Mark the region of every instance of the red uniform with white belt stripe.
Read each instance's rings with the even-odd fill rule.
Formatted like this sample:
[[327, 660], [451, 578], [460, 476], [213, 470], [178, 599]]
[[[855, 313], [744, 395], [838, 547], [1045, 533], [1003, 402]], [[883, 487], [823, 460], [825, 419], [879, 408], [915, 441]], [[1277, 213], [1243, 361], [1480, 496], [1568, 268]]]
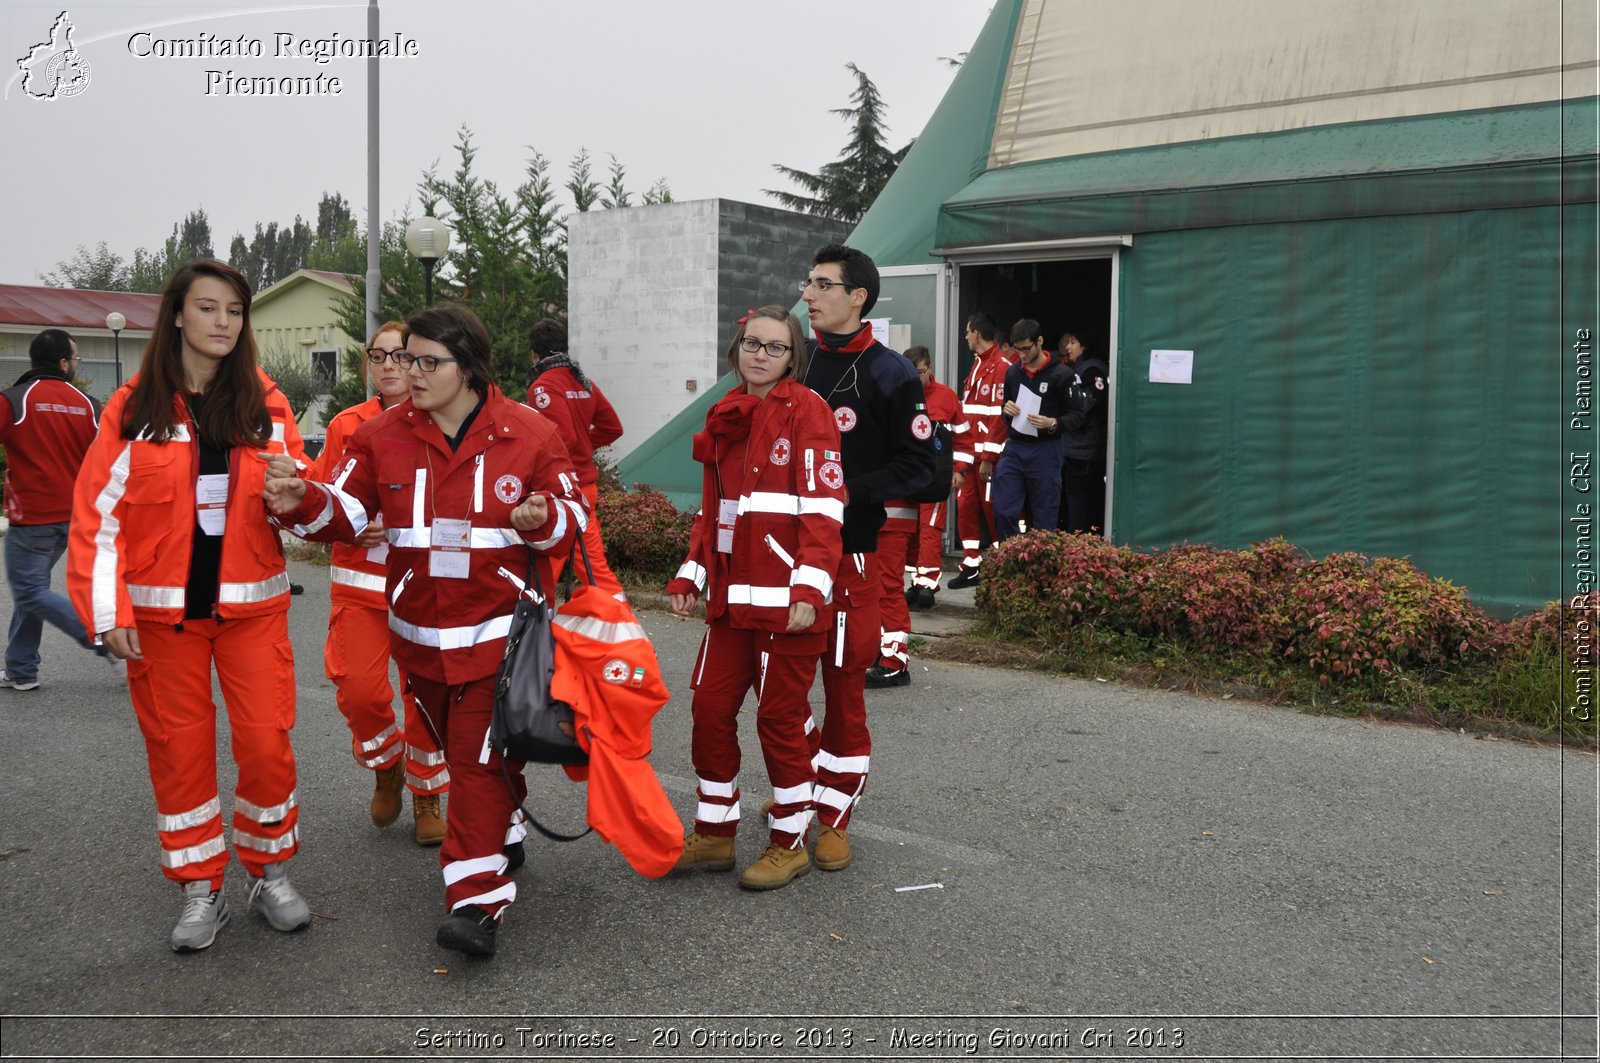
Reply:
[[[694, 457], [704, 465], [702, 506], [696, 520], [688, 557], [667, 593], [704, 595], [709, 627], [694, 669], [692, 753], [698, 780], [695, 830], [704, 835], [733, 836], [740, 813], [738, 711], [750, 687], [757, 689], [757, 730], [774, 796], [768, 823], [771, 843], [793, 848], [803, 845], [813, 816], [815, 725], [807, 699], [830, 628], [833, 575], [840, 563], [844, 480], [837, 429], [828, 403], [792, 379], [784, 379], [761, 400], [736, 387], [708, 412], [706, 430], [694, 437]], [[787, 633], [790, 605], [800, 601], [816, 608], [816, 620], [806, 632]]]
[[[389, 673], [390, 662], [387, 600], [385, 596], [388, 543], [369, 548], [334, 542], [330, 567], [331, 611], [324, 656], [326, 677], [335, 684], [337, 705], [351, 730], [353, 756], [364, 768], [387, 768], [403, 755], [406, 759], [406, 783], [414, 793], [446, 793], [450, 778], [443, 751], [417, 712], [415, 702], [406, 694], [407, 676], [400, 670], [403, 725], [396, 722]], [[338, 413], [327, 427], [325, 447], [316, 463], [315, 479], [338, 483], [349, 461], [344, 458], [349, 439], [359, 427], [384, 411], [379, 396]]]
[[[502, 773], [501, 757], [487, 742], [494, 687], [517, 598], [528, 566], [529, 552], [563, 558], [587, 519], [575, 471], [551, 422], [492, 387], [454, 451], [433, 419], [407, 401], [362, 425], [350, 439], [340, 488], [311, 482], [300, 506], [281, 521], [305, 539], [349, 542], [365, 527], [369, 513], [381, 513], [389, 546], [386, 578], [392, 656], [411, 678], [419, 709], [443, 738], [451, 777], [451, 808], [440, 856], [449, 910], [473, 903], [496, 915], [516, 898], [516, 885], [507, 875], [503, 846], [522, 837], [525, 829], [512, 816], [525, 787], [514, 798]], [[510, 526], [511, 510], [535, 493], [545, 496], [550, 516], [542, 527], [524, 535]], [[521, 764], [510, 762], [514, 783], [521, 784]]]
[[[970, 427], [971, 456], [974, 463], [996, 462], [1004, 446], [1007, 428], [1002, 412], [1005, 374], [1012, 363], [997, 344], [976, 359], [963, 385], [961, 407]], [[982, 529], [987, 526], [991, 539], [996, 537], [995, 521], [989, 485], [978, 476], [969, 475], [964, 478], [957, 496], [958, 532], [961, 538], [962, 554], [961, 568], [963, 572], [977, 569], [981, 561]]]

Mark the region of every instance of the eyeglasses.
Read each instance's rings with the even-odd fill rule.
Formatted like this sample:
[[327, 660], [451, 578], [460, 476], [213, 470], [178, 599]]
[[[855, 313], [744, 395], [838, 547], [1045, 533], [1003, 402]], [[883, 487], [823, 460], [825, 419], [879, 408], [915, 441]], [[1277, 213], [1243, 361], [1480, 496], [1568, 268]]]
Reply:
[[406, 353], [403, 349], [390, 351], [377, 348], [368, 348], [365, 353], [369, 363], [375, 366], [382, 365], [385, 361], [392, 360], [403, 366], [402, 358]]
[[1026, 354], [1030, 354], [1039, 348], [1033, 341], [1021, 341], [1013, 344], [1014, 348], [1020, 352]]
[[775, 359], [780, 359], [792, 353], [794, 348], [790, 345], [775, 341], [764, 343], [751, 336], [744, 336], [740, 342], [740, 347], [744, 352], [753, 354], [764, 349], [768, 357]]
[[417, 356], [403, 351], [392, 355], [403, 369], [409, 370], [414, 366], [424, 373], [434, 373], [441, 364], [450, 363], [458, 363], [459, 359], [452, 357], [444, 357], [428, 355]]
[[840, 288], [847, 291], [852, 290], [852, 286], [839, 281], [835, 281], [825, 278], [808, 278], [799, 282], [798, 290], [802, 293], [813, 287], [822, 294], [826, 294], [835, 288]]

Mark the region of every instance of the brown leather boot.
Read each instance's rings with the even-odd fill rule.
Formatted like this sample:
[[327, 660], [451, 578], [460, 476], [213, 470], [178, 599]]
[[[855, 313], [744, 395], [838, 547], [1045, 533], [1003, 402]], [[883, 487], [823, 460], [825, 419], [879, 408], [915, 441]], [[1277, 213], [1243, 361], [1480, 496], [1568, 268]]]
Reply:
[[412, 801], [416, 843], [423, 846], [433, 846], [441, 844], [446, 834], [446, 823], [439, 794], [420, 794], [412, 793]]
[[709, 836], [692, 831], [686, 836], [683, 851], [673, 870], [682, 871], [697, 869], [722, 872], [733, 869], [735, 840], [733, 836]]
[[846, 830], [822, 824], [815, 848], [815, 863], [818, 868], [825, 871], [842, 870], [850, 865], [852, 857], [852, 851]]
[[405, 773], [404, 755], [397, 757], [391, 766], [375, 769], [376, 783], [370, 806], [371, 818], [375, 825], [385, 828], [396, 820], [401, 810], [401, 793], [404, 787]]
[[791, 849], [775, 844], [769, 844], [761, 858], [742, 872], [739, 879], [739, 886], [753, 890], [770, 890], [783, 887], [796, 878], [811, 871], [811, 859], [805, 847]]

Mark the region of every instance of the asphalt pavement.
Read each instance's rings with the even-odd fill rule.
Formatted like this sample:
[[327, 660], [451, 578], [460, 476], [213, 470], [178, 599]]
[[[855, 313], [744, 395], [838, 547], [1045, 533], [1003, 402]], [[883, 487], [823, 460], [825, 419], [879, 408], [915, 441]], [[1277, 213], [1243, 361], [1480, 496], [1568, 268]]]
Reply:
[[[1597, 758], [1587, 753], [1084, 680], [934, 661], [914, 663], [913, 687], [868, 693], [874, 744], [871, 781], [851, 830], [857, 860], [842, 873], [815, 872], [771, 894], [740, 891], [732, 873], [643, 880], [597, 836], [564, 846], [535, 837], [493, 960], [468, 960], [433, 944], [443, 909], [436, 853], [412, 842], [408, 815], [382, 831], [366, 815], [372, 775], [357, 768], [320, 659], [328, 609], [326, 569], [294, 562], [290, 573], [308, 589], [291, 607], [300, 699], [295, 730], [303, 847], [290, 870], [315, 912], [309, 930], [280, 935], [246, 909], [243, 870], [229, 866], [233, 920], [208, 952], [176, 956], [166, 944], [180, 895], [161, 875], [143, 747], [119, 672], [49, 631], [39, 691], [0, 693], [0, 1055], [22, 1057], [955, 1059], [978, 1058], [1595, 1058]], [[694, 809], [687, 677], [703, 625], [644, 610], [674, 699], [657, 718], [652, 762], [686, 824]], [[533, 810], [556, 830], [581, 825], [585, 791], [551, 767], [529, 768]], [[744, 726], [746, 826], [737, 843], [740, 866], [760, 855], [765, 833], [754, 823], [767, 788], [751, 721]], [[224, 806], [233, 786], [224, 723], [221, 741]]]

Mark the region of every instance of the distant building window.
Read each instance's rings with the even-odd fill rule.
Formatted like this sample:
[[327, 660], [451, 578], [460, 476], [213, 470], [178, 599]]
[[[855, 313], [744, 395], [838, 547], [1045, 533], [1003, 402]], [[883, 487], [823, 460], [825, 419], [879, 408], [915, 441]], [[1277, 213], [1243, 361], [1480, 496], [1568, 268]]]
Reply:
[[313, 349], [311, 353], [312, 365], [314, 370], [322, 381], [324, 387], [330, 390], [337, 381], [339, 374], [339, 353], [337, 349]]

